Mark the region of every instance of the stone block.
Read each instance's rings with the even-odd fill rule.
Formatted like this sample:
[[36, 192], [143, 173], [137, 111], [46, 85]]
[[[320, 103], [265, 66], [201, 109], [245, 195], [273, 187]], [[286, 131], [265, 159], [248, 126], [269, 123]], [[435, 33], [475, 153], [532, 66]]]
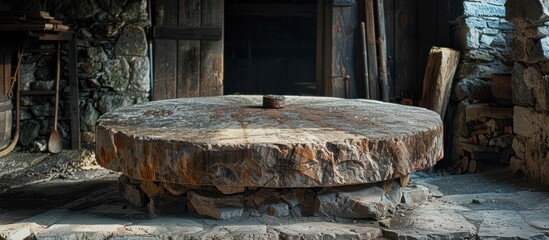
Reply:
[[513, 69], [512, 78], [513, 102], [515, 105], [526, 106], [534, 106], [534, 96], [532, 91], [534, 84], [533, 80], [537, 76], [532, 76], [533, 72], [529, 71], [530, 73], [527, 74], [525, 67], [523, 64], [516, 62]]
[[147, 0], [135, 0], [133, 1], [129, 1], [125, 6], [124, 12], [120, 14], [121, 18], [125, 21], [137, 25], [141, 27], [146, 27], [150, 26], [151, 23], [148, 16], [147, 9], [148, 11], [147, 4]]
[[472, 62], [474, 63], [464, 63], [460, 64], [458, 71], [458, 76], [461, 78], [479, 78], [490, 79], [492, 74], [494, 73], [494, 70], [492, 66], [486, 65], [482, 65], [478, 63]]
[[509, 34], [508, 37], [503, 33], [498, 33], [493, 39], [490, 45], [492, 47], [504, 49], [507, 51], [510, 51], [511, 39]]
[[128, 86], [130, 74], [130, 67], [127, 61], [123, 58], [118, 59], [105, 61], [103, 65], [104, 77], [100, 81], [103, 87], [107, 87], [111, 88], [116, 91], [125, 91]]
[[368, 187], [350, 190], [331, 190], [318, 194], [316, 204], [317, 214], [323, 216], [331, 216], [347, 218], [352, 218], [373, 219], [377, 220], [385, 217], [389, 206], [387, 202], [383, 201], [384, 195], [383, 189], [376, 187]]
[[38, 135], [40, 128], [40, 124], [38, 121], [30, 119], [32, 120], [22, 121], [20, 127], [20, 131], [19, 144], [22, 146], [29, 146], [38, 136]]
[[485, 19], [477, 17], [466, 17], [464, 21], [468, 28], [483, 28], [487, 27], [487, 22]]
[[140, 188], [136, 186], [128, 183], [125, 183], [121, 189], [124, 200], [125, 199], [133, 205], [139, 207], [143, 207], [147, 205], [148, 201], [148, 199], [145, 193], [139, 189]]
[[470, 98], [481, 100], [487, 100], [491, 98], [491, 88], [492, 84], [491, 81], [488, 81], [477, 78], [463, 78], [456, 83], [453, 89], [452, 99], [458, 101], [464, 100]]
[[490, 28], [495, 29], [506, 30], [510, 30], [514, 29], [512, 24], [511, 26], [511, 24], [507, 22], [503, 22], [498, 20], [493, 20], [491, 21], [487, 21], [487, 26]]
[[139, 26], [131, 25], [127, 25], [124, 29], [119, 37], [115, 47], [115, 51], [117, 56], [146, 56], [147, 52], [148, 46], [145, 33], [143, 28]]
[[85, 62], [94, 63], [100, 63], [104, 62], [108, 60], [108, 57], [106, 53], [102, 47], [98, 46], [96, 47], [90, 47], [85, 50], [85, 55], [81, 57], [83, 57]]
[[112, 92], [108, 92], [102, 96], [98, 102], [98, 108], [101, 112], [102, 113], [106, 113], [122, 107], [131, 105], [135, 103], [132, 96], [123, 94], [120, 94]]
[[540, 80], [535, 82], [533, 91], [535, 100], [535, 107], [536, 111], [541, 112], [548, 112], [549, 110], [549, 76], [545, 75], [547, 76], [543, 76]]
[[409, 205], [418, 205], [428, 200], [429, 194], [429, 189], [423, 186], [419, 185], [414, 185], [416, 186], [407, 187], [403, 187], [402, 190], [402, 203]]
[[52, 104], [48, 102], [41, 102], [43, 103], [38, 103], [30, 108], [32, 113], [35, 117], [52, 117], [54, 112], [54, 108]]
[[499, 6], [477, 2], [464, 2], [464, 15], [469, 16], [478, 16], [499, 17], [505, 17], [505, 8], [501, 6]]
[[463, 59], [470, 60], [479, 60], [483, 61], [490, 62], [494, 60], [494, 56], [487, 50], [477, 49], [472, 49], [470, 50], [465, 50], [462, 55], [461, 55]]
[[522, 0], [507, 0], [505, 4], [506, 16], [506, 20], [513, 22], [519, 19], [526, 19], [532, 21], [536, 21], [543, 20], [549, 18], [549, 0], [530, 0], [526, 1]]
[[535, 137], [540, 138], [540, 136], [549, 136], [549, 128], [546, 127], [549, 126], [549, 115], [542, 113], [538, 113], [532, 108], [525, 107], [519, 106], [514, 106], [514, 115], [513, 119], [514, 123], [514, 127], [513, 129], [516, 134], [527, 137]]
[[81, 130], [88, 131], [95, 131], [95, 124], [98, 118], [100, 113], [94, 107], [92, 102], [88, 102], [81, 106], [80, 117], [81, 126]]
[[512, 40], [511, 47], [512, 55], [511, 53], [512, 58], [516, 61], [524, 62], [528, 62], [528, 54], [526, 48], [526, 43], [517, 38], [516, 38]]
[[200, 195], [195, 192], [187, 192], [188, 202], [188, 209], [195, 211], [200, 215], [204, 216], [208, 216], [217, 219], [227, 219], [242, 216], [244, 207], [243, 202], [242, 196], [210, 196]]
[[535, 41], [530, 52], [529, 57], [529, 61], [532, 62], [540, 62], [549, 60], [549, 37], [545, 37], [543, 38]]
[[150, 65], [148, 57], [131, 57], [127, 59], [130, 67], [129, 84], [128, 91], [135, 92], [150, 92]]
[[489, 46], [491, 45], [493, 41], [495, 36], [486, 34], [483, 34], [481, 35], [480, 44], [485, 46]]

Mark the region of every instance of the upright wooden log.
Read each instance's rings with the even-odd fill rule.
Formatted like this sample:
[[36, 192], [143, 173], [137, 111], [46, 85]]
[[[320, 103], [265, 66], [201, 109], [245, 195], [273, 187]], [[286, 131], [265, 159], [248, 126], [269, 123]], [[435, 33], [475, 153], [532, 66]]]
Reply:
[[381, 100], [385, 102], [389, 102], [389, 86], [387, 70], [387, 58], [386, 41], [385, 18], [384, 7], [383, 0], [377, 0], [378, 34], [378, 45], [379, 51], [380, 65], [379, 72], [380, 70], [379, 79], [381, 96]]
[[361, 21], [361, 37], [363, 52], [363, 66], [364, 74], [365, 92], [365, 96], [366, 100], [371, 98], [370, 93], [369, 74], [368, 63], [367, 43], [366, 30], [365, 23]]
[[459, 60], [460, 55], [458, 51], [448, 48], [433, 47], [430, 52], [423, 82], [423, 94], [420, 102], [420, 106], [435, 111], [444, 119], [444, 117], [450, 94], [451, 85]]
[[379, 99], [379, 95], [378, 93], [379, 89], [378, 84], [377, 58], [376, 43], [375, 22], [374, 5], [373, 0], [366, 0], [366, 34], [367, 32], [368, 60], [369, 81], [370, 93], [371, 99]]

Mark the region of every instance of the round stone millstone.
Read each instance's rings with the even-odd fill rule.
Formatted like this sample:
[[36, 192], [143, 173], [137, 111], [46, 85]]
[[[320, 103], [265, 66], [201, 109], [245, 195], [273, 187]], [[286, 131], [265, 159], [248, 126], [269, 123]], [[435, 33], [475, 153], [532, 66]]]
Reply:
[[262, 96], [219, 96], [155, 101], [119, 109], [101, 116], [96, 126], [96, 157], [101, 166], [123, 173], [134, 179], [168, 182], [192, 186], [214, 186], [288, 188], [299, 187], [327, 187], [377, 182], [397, 178], [433, 166], [443, 156], [443, 126], [438, 114], [427, 109], [368, 100], [331, 98], [327, 97], [306, 97], [286, 96], [286, 106], [282, 109], [268, 109], [262, 107]]

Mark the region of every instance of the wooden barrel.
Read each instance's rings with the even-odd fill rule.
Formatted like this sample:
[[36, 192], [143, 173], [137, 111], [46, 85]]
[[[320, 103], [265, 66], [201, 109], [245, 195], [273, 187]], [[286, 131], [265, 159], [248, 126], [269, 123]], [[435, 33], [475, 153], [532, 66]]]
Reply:
[[12, 104], [10, 99], [5, 96], [0, 96], [0, 150], [3, 149], [9, 145], [11, 137], [12, 123]]

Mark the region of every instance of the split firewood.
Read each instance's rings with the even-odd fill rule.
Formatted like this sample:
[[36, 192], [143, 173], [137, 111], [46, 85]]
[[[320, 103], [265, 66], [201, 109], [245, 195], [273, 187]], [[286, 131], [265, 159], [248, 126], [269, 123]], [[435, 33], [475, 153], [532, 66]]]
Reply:
[[483, 129], [479, 129], [472, 132], [471, 135], [492, 135], [492, 133], [491, 129], [487, 128]]

